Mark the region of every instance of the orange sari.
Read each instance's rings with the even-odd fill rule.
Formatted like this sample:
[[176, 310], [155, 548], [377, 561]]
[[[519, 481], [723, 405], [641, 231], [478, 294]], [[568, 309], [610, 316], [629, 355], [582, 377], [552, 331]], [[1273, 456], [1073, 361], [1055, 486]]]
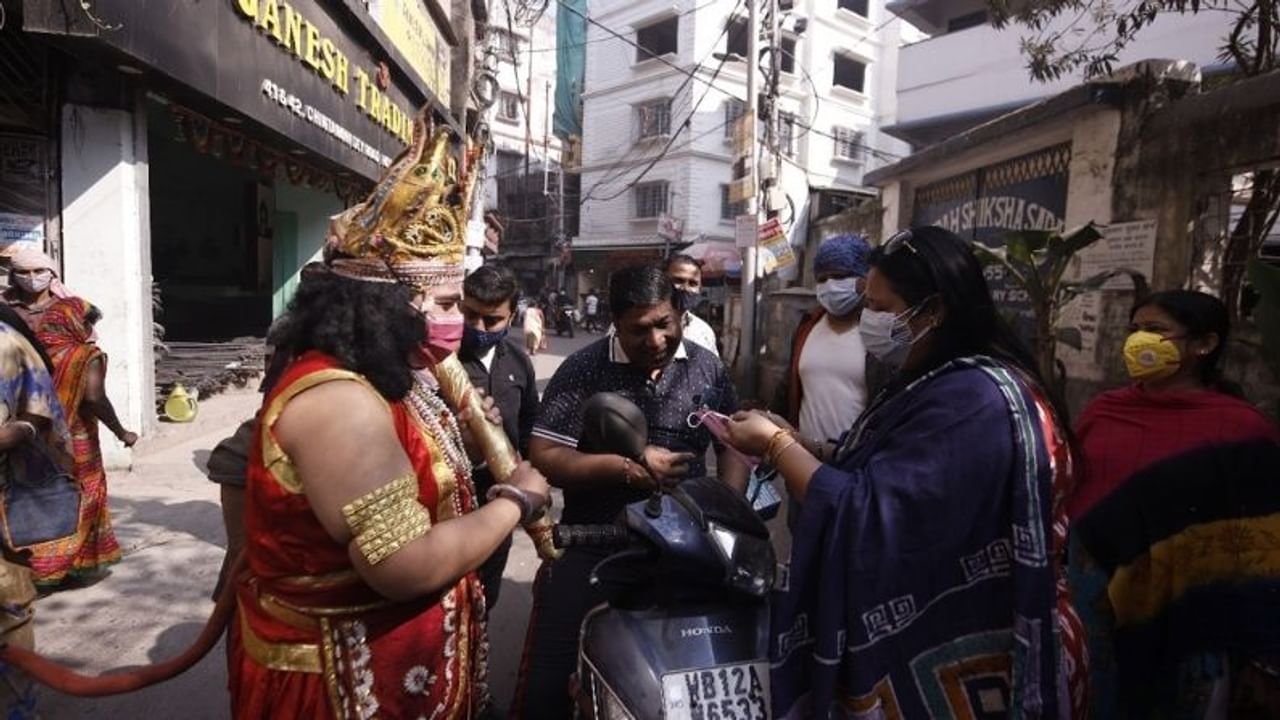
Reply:
[[111, 524], [105, 471], [102, 458], [97, 417], [83, 415], [81, 408], [89, 372], [94, 362], [101, 362], [105, 371], [107, 357], [92, 340], [93, 330], [86, 320], [91, 304], [83, 298], [69, 297], [55, 302], [44, 312], [38, 336], [54, 365], [54, 384], [65, 413], [71, 437], [74, 457], [74, 475], [81, 488], [81, 503], [78, 530], [74, 536], [32, 547], [31, 565], [37, 587], [55, 587], [76, 576], [91, 574], [119, 561], [122, 555]]
[[[247, 477], [245, 523], [248, 572], [236, 579], [239, 611], [230, 628], [229, 671], [233, 713], [236, 718], [382, 718], [473, 718], [481, 712], [487, 701], [483, 592], [473, 572], [436, 596], [398, 604], [380, 596], [360, 579], [349, 561], [347, 547], [334, 541], [314, 516], [292, 464], [274, 438], [273, 427], [290, 399], [325, 382], [347, 380], [369, 385], [361, 376], [340, 368], [331, 358], [314, 352], [301, 357], [288, 368], [266, 400], [255, 437]], [[449, 468], [440, 444], [407, 401], [390, 403], [397, 434], [419, 477], [419, 499], [435, 524], [472, 510], [475, 505], [470, 479]]]

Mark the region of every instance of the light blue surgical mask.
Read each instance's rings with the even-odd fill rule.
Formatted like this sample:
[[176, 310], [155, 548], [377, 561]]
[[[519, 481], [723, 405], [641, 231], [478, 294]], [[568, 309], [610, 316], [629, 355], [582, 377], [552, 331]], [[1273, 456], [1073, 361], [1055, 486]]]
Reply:
[[884, 364], [896, 370], [902, 366], [908, 356], [913, 345], [927, 334], [931, 327], [918, 335], [914, 335], [908, 322], [919, 312], [921, 306], [917, 306], [899, 314], [889, 312], [864, 309], [859, 320], [859, 330], [864, 346], [868, 353]]
[[853, 277], [826, 280], [816, 285], [816, 293], [819, 304], [831, 315], [837, 317], [844, 317], [853, 312], [861, 302], [863, 295], [859, 288], [859, 278]]

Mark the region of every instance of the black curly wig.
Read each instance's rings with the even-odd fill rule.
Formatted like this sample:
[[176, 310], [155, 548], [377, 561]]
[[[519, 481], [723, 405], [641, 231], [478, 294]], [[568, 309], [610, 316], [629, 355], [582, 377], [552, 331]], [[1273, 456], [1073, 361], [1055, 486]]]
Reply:
[[277, 355], [290, 358], [315, 349], [336, 359], [341, 366], [364, 376], [386, 398], [393, 401], [404, 399], [412, 385], [412, 370], [409, 364], [411, 353], [425, 340], [426, 330], [422, 316], [411, 306], [416, 292], [408, 285], [364, 282], [341, 277], [328, 272], [317, 272], [306, 276], [288, 307], [275, 339]]

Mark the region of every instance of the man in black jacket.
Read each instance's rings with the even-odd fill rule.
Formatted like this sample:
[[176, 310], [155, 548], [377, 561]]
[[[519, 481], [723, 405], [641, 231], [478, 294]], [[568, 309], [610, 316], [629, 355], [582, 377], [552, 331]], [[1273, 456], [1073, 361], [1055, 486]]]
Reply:
[[[508, 270], [484, 265], [467, 277], [464, 283], [463, 311], [465, 320], [464, 337], [459, 356], [474, 386], [493, 398], [501, 413], [504, 432], [521, 455], [527, 457], [529, 440], [538, 411], [538, 396], [535, 372], [530, 359], [523, 348], [521, 339], [507, 336], [518, 302], [516, 281]], [[511, 545], [509, 537], [479, 570], [489, 612], [496, 605]], [[474, 479], [478, 498], [484, 498], [494, 481], [487, 468], [476, 468]]]

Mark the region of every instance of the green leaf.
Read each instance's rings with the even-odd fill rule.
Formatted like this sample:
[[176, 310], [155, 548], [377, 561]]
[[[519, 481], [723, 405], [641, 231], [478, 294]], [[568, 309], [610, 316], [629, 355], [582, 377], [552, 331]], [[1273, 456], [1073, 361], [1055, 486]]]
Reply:
[[1048, 247], [1048, 256], [1052, 259], [1061, 259], [1068, 260], [1076, 254], [1092, 245], [1104, 237], [1103, 234], [1093, 222], [1072, 230], [1063, 235], [1054, 236]]
[[1129, 276], [1138, 295], [1144, 295], [1147, 287], [1145, 277], [1139, 272], [1126, 268], [1101, 272], [1082, 281], [1064, 283], [1060, 286], [1062, 290], [1076, 294], [1101, 288], [1105, 283], [1114, 278], [1123, 275]]
[[1076, 327], [1067, 327], [1065, 328], [1057, 328], [1055, 335], [1058, 342], [1069, 346], [1076, 350], [1081, 350], [1083, 346], [1083, 339], [1081, 330]]

